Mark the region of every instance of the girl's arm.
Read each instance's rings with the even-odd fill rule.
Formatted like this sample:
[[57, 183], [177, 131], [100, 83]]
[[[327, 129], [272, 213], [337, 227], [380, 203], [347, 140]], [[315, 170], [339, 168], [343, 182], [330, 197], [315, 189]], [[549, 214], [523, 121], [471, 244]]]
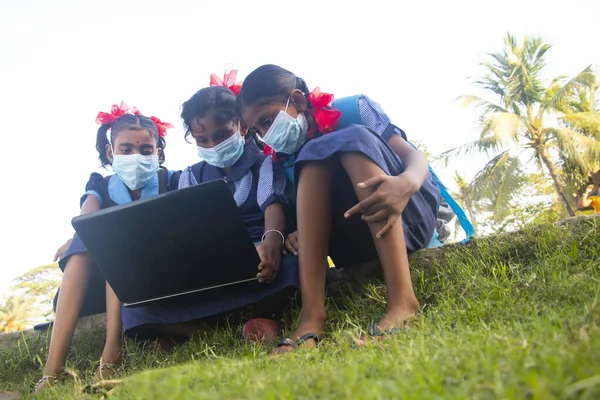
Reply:
[[100, 201], [95, 195], [87, 195], [82, 205], [80, 215], [81, 215], [93, 212], [100, 210], [101, 206]]
[[258, 248], [261, 261], [258, 268], [259, 271], [258, 276], [260, 282], [271, 282], [276, 276], [280, 267], [282, 248], [283, 250], [283, 237], [285, 230], [285, 219], [284, 204], [277, 202], [269, 204], [265, 211], [265, 233], [264, 240]]
[[[428, 164], [423, 156], [399, 135], [393, 134], [388, 142], [393, 151], [399, 156], [405, 168], [404, 172], [397, 176], [391, 176], [383, 175], [372, 178], [358, 184], [358, 188], [377, 188], [374, 193], [347, 211], [346, 218], [362, 212], [364, 221], [370, 223], [388, 221], [383, 229], [376, 234], [378, 238], [384, 236], [394, 225], [401, 215], [409, 200], [422, 186], [428, 175]], [[380, 135], [384, 132], [381, 128], [389, 126], [390, 120], [378, 104], [363, 96], [359, 108], [363, 121], [367, 121], [367, 127]]]
[[284, 204], [276, 202], [269, 205], [265, 211], [265, 232], [273, 231], [265, 235], [265, 242], [268, 239], [273, 239], [274, 242], [281, 244], [282, 240], [281, 235], [275, 231], [285, 234], [285, 219]]
[[[94, 195], [88, 194], [83, 202], [81, 209], [80, 214], [81, 215], [93, 212], [100, 210], [101, 207], [99, 199]], [[54, 258], [54, 262], [59, 261], [63, 256], [69, 247], [71, 243], [72, 239], [70, 238], [60, 247], [55, 254]]]
[[592, 205], [592, 201], [589, 199], [589, 195], [592, 191], [594, 187], [593, 185], [588, 185], [590, 186], [587, 186], [586, 190], [583, 194], [580, 201], [580, 208], [584, 208], [588, 207]]
[[428, 162], [422, 154], [407, 143], [400, 135], [393, 134], [388, 143], [394, 152], [397, 154], [404, 164], [405, 170], [403, 174], [408, 176], [410, 178], [409, 182], [412, 182], [411, 191], [414, 195], [421, 187], [428, 175]]
[[69, 247], [72, 241], [72, 238], [69, 238], [56, 252], [53, 261], [56, 262], [63, 258], [63, 257], [65, 253]]

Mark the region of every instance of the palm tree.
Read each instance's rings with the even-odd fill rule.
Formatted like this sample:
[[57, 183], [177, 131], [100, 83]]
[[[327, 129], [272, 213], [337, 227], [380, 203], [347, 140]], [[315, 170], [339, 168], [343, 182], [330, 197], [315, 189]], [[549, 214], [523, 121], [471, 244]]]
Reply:
[[454, 179], [455, 183], [458, 188], [458, 192], [453, 194], [453, 197], [467, 210], [469, 217], [474, 229], [476, 235], [478, 235], [478, 228], [477, 221], [475, 216], [474, 207], [474, 202], [472, 190], [471, 185], [469, 185], [463, 176], [457, 171], [455, 171]]
[[4, 298], [4, 304], [0, 304], [0, 332], [11, 332], [24, 329], [26, 325], [32, 317], [31, 308], [33, 304], [33, 299], [22, 296], [18, 296], [13, 294]]
[[[586, 136], [600, 141], [600, 120], [599, 116], [600, 106], [600, 100], [597, 96], [600, 85], [596, 75], [589, 67], [578, 76], [578, 83], [570, 95], [563, 98], [553, 106], [565, 114], [563, 124], [568, 127]], [[593, 178], [594, 175], [600, 175], [600, 156], [596, 151], [574, 160], [568, 152], [561, 152], [560, 157], [563, 162], [562, 167], [569, 184], [567, 190], [574, 196], [578, 196], [590, 182], [597, 183]]]
[[475, 84], [496, 96], [497, 104], [477, 96], [467, 95], [461, 97], [466, 105], [481, 109], [480, 122], [481, 132], [478, 140], [443, 153], [442, 157], [446, 158], [464, 152], [493, 152], [495, 156], [480, 174], [503, 172], [504, 179], [513, 179], [508, 185], [488, 179], [481, 182], [499, 185], [498, 190], [507, 189], [515, 183], [515, 179], [511, 178], [511, 171], [522, 175], [521, 161], [526, 157], [533, 161], [538, 171], [546, 171], [549, 175], [556, 193], [570, 216], [575, 214], [564, 192], [561, 166], [566, 159], [584, 169], [586, 155], [600, 153], [600, 141], [575, 129], [573, 125], [590, 125], [595, 129], [600, 126], [600, 115], [597, 111], [583, 112], [561, 108], [593, 75], [591, 68], [587, 68], [568, 82], [562, 77], [555, 78], [548, 86], [543, 85], [541, 76], [545, 63], [545, 55], [551, 46], [543, 43], [540, 38], [525, 38], [522, 44], [518, 44], [516, 38], [509, 33], [504, 40], [505, 46], [502, 52], [490, 54], [492, 60], [481, 63], [487, 72]]
[[37, 310], [40, 316], [48, 317], [52, 312], [52, 301], [56, 292], [60, 285], [61, 281], [61, 273], [57, 263], [55, 263], [33, 268], [15, 279], [15, 285], [11, 288], [20, 293], [35, 300], [38, 306]]

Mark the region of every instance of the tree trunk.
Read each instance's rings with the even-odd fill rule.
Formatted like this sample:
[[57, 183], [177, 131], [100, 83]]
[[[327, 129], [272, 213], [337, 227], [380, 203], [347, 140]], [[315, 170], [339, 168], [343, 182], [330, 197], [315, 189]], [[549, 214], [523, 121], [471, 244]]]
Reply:
[[559, 197], [563, 203], [570, 217], [575, 216], [574, 212], [567, 199], [563, 192], [559, 182], [555, 167], [550, 157], [544, 149], [539, 149], [539, 154], [551, 177], [553, 181], [555, 189]]

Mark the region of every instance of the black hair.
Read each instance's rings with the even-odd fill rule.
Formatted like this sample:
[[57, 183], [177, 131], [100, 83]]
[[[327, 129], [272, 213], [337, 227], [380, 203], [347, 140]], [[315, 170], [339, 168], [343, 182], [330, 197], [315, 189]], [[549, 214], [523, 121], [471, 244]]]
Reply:
[[[96, 148], [99, 154], [99, 159], [102, 167], [106, 167], [107, 165], [111, 165], [111, 161], [106, 157], [106, 145], [114, 142], [119, 132], [126, 129], [139, 130], [147, 130], [156, 141], [158, 148], [162, 149], [159, 156], [159, 162], [162, 164], [165, 160], [165, 154], [164, 149], [166, 145], [164, 138], [159, 136], [157, 127], [151, 119], [145, 116], [139, 115], [125, 114], [118, 118], [112, 123], [102, 124], [97, 133]], [[110, 130], [111, 141], [109, 142], [107, 133]]]
[[216, 121], [223, 124], [229, 122], [240, 123], [240, 116], [237, 108], [236, 99], [236, 95], [228, 88], [221, 86], [211, 86], [199, 90], [188, 100], [182, 104], [181, 118], [183, 119], [185, 131], [185, 135], [186, 141], [192, 134], [192, 130], [191, 125], [195, 119], [205, 117], [210, 111]]
[[252, 104], [258, 101], [268, 99], [276, 100], [286, 102], [291, 92], [295, 89], [301, 90], [305, 95], [307, 99], [307, 107], [311, 109], [311, 105], [308, 101], [309, 91], [306, 82], [289, 71], [276, 65], [267, 64], [257, 68], [246, 77], [237, 98], [237, 103], [240, 110], [246, 105]]

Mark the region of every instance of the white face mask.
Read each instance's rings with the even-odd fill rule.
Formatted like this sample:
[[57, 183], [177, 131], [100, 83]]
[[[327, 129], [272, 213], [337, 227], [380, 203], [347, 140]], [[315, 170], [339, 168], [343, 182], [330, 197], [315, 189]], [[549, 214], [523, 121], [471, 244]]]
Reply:
[[288, 98], [285, 110], [280, 111], [262, 140], [268, 145], [277, 153], [282, 153], [290, 155], [294, 154], [305, 144], [308, 127], [308, 122], [303, 113], [299, 113], [295, 119], [287, 113], [290, 99]]
[[218, 168], [227, 168], [236, 163], [243, 153], [245, 141], [240, 132], [238, 131], [230, 137], [212, 148], [206, 148], [198, 146], [197, 150], [200, 158], [201, 158], [209, 164]]
[[114, 155], [112, 163], [112, 169], [129, 189], [133, 190], [137, 190], [141, 188], [152, 178], [159, 168], [159, 162], [158, 155], [150, 155], [132, 154], [130, 155]]

